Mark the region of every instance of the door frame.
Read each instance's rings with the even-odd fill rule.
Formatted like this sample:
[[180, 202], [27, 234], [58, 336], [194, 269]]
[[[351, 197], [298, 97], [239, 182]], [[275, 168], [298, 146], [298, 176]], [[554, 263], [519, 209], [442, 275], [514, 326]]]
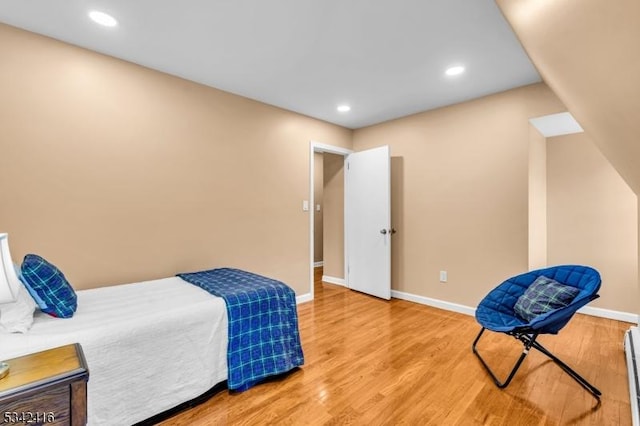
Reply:
[[[304, 299], [304, 301], [310, 301], [314, 299], [314, 247], [315, 209], [314, 188], [315, 174], [314, 153], [327, 153], [341, 155], [344, 157], [354, 152], [353, 150], [341, 147], [326, 144], [311, 140], [309, 144], [309, 201], [309, 239], [310, 243], [309, 250], [310, 284], [309, 297]], [[347, 264], [346, 239], [346, 228], [347, 224], [345, 222], [344, 242], [345, 248], [344, 252], [345, 260], [345, 269]], [[345, 188], [346, 186], [346, 173], [345, 175]], [[345, 273], [345, 281], [347, 277]]]

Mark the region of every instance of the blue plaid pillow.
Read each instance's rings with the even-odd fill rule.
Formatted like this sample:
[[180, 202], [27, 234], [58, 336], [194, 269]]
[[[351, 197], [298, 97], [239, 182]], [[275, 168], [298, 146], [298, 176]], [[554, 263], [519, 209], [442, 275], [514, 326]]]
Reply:
[[552, 279], [540, 275], [527, 289], [514, 306], [514, 310], [517, 315], [528, 322], [539, 315], [567, 306], [576, 296], [580, 291], [578, 288], [562, 284]]
[[22, 278], [31, 290], [36, 293], [38, 297], [45, 306], [39, 306], [43, 312], [58, 318], [71, 318], [77, 309], [77, 297], [73, 289], [59, 269], [38, 255], [28, 254], [25, 257], [21, 266]]

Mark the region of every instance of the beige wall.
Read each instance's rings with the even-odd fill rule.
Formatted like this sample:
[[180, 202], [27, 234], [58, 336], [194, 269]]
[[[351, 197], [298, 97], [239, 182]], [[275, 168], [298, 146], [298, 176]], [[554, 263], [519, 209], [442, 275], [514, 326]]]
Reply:
[[535, 127], [529, 124], [529, 184], [528, 188], [529, 192], [529, 230], [528, 234], [529, 242], [529, 269], [537, 269], [547, 266], [547, 166], [546, 139]]
[[640, 190], [640, 137], [640, 121], [637, 117], [640, 106], [640, 50], [637, 45], [640, 38], [640, 2], [636, 0], [604, 1], [600, 0], [560, 1], [518, 0], [496, 0], [544, 80], [565, 104], [573, 115], [636, 193]]
[[638, 295], [637, 197], [599, 150], [587, 134], [579, 134], [547, 138], [548, 212], [548, 258], [550, 264], [576, 263], [594, 266], [601, 274], [603, 282], [600, 293], [601, 297], [592, 305], [625, 312], [634, 312]]
[[[401, 175], [394, 173], [394, 187], [401, 185], [403, 192], [402, 196], [393, 195], [392, 219], [399, 231], [392, 250], [402, 250], [402, 264], [398, 256], [393, 256], [392, 273], [393, 289], [466, 305], [475, 306], [483, 296], [505, 278], [528, 269], [529, 118], [562, 111], [566, 109], [545, 84], [537, 84], [468, 102], [415, 115], [354, 131], [354, 149], [359, 150], [386, 144], [391, 146], [392, 164], [401, 165]], [[448, 284], [439, 283], [439, 270], [448, 270]], [[401, 218], [401, 227], [395, 220]]]
[[309, 214], [302, 211], [302, 200], [309, 197], [309, 141], [313, 139], [344, 147], [351, 146], [351, 130], [292, 113], [0, 24], [0, 92], [3, 96], [0, 105], [0, 193], [4, 199], [0, 212], [0, 230], [9, 232], [15, 261], [29, 252], [40, 254], [61, 268], [76, 289], [165, 277], [180, 272], [220, 266], [239, 267], [288, 282], [299, 294], [309, 292]]
[[[598, 0], [562, 1], [519, 0], [495, 0], [511, 25], [526, 51], [545, 81], [559, 97], [606, 157], [626, 181], [636, 194], [640, 193], [640, 123], [638, 116], [640, 105], [640, 50], [637, 45], [640, 38], [640, 0], [602, 1]], [[636, 306], [640, 306], [640, 302], [636, 299]]]
[[[323, 214], [324, 210], [323, 201], [323, 189], [324, 185], [323, 176], [323, 153], [314, 153], [314, 206], [312, 206], [314, 209], [314, 262], [319, 262], [323, 261]], [[320, 210], [315, 209], [316, 205], [320, 205]]]
[[[300, 205], [308, 196], [309, 140], [358, 149], [391, 144], [393, 224], [400, 232], [394, 237], [392, 275], [394, 289], [472, 306], [501, 279], [527, 268], [529, 257], [529, 118], [567, 109], [543, 83], [361, 129], [355, 132], [5, 26], [0, 24], [0, 92], [4, 101], [0, 102], [0, 192], [6, 201], [0, 209], [0, 230], [10, 232], [13, 255], [18, 262], [27, 251], [41, 254], [60, 266], [77, 289], [164, 277], [180, 271], [233, 265], [289, 282], [299, 294], [308, 292], [308, 217]], [[637, 127], [640, 122], [631, 118], [637, 99], [627, 71], [613, 79], [601, 79], [604, 68], [585, 65], [577, 81], [590, 87], [564, 85], [564, 68], [554, 80], [553, 59], [543, 74], [594, 139], [635, 189]], [[342, 229], [333, 234], [324, 230], [325, 274], [344, 278]], [[342, 227], [342, 206], [334, 204], [332, 223], [325, 190], [324, 226]], [[602, 104], [594, 103], [594, 81], [606, 81]], [[438, 284], [438, 270], [449, 271], [449, 283]], [[564, 54], [555, 44], [541, 53]], [[333, 181], [343, 183], [342, 170], [335, 170]], [[335, 187], [336, 203], [344, 197]], [[636, 30], [621, 24], [622, 33]], [[614, 118], [606, 108], [616, 108]], [[609, 307], [604, 296], [600, 306]], [[633, 70], [635, 57], [628, 62]]]
[[345, 276], [344, 271], [344, 157], [336, 154], [324, 153], [324, 193], [323, 197], [324, 201], [324, 264], [324, 275], [335, 278], [344, 279]]
[[390, 166], [391, 190], [391, 227], [396, 230], [391, 239], [391, 280], [392, 288], [400, 288], [405, 281], [406, 262], [405, 261], [405, 240], [406, 236], [405, 217], [404, 158], [400, 156], [395, 156], [392, 151]]

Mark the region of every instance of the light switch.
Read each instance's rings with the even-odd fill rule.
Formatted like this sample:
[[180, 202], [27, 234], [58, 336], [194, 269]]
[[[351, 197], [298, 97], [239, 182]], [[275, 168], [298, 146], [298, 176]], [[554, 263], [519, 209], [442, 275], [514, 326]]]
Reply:
[[321, 209], [321, 208], [320, 204], [317, 204], [316, 207], [316, 211], [320, 211]]
[[303, 211], [309, 211], [309, 201], [307, 200], [303, 200]]

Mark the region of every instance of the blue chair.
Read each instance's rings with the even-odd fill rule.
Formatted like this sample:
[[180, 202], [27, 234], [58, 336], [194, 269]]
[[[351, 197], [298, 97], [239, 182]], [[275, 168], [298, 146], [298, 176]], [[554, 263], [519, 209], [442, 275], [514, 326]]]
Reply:
[[[535, 340], [542, 334], [557, 334], [569, 321], [580, 307], [599, 297], [598, 292], [601, 282], [600, 274], [594, 269], [586, 266], [572, 265], [562, 265], [532, 271], [508, 279], [494, 289], [480, 302], [475, 314], [477, 320], [482, 327], [472, 346], [473, 351], [499, 388], [507, 387], [532, 347], [547, 356], [589, 392], [599, 401], [601, 392]], [[514, 307], [517, 301], [540, 276], [554, 280], [561, 284], [576, 288], [577, 294], [569, 304], [538, 315], [529, 320], [521, 318], [516, 312]], [[486, 329], [512, 336], [525, 346], [522, 353], [505, 381], [500, 381], [479, 353], [476, 346]]]

